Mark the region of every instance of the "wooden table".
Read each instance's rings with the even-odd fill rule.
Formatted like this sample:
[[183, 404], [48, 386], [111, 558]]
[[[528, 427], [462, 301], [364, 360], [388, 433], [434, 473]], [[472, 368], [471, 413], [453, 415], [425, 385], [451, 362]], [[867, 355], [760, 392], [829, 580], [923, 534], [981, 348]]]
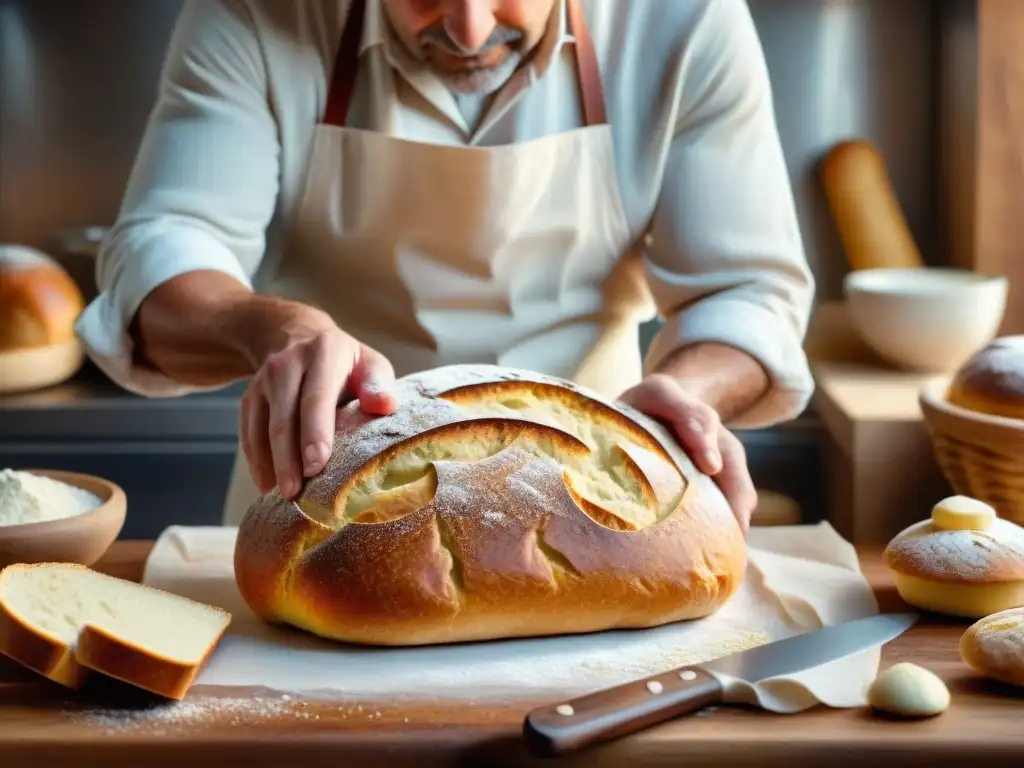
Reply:
[[[979, 680], [959, 659], [957, 643], [968, 622], [927, 618], [883, 650], [883, 667], [902, 660], [920, 663], [943, 677], [953, 692], [953, 705], [944, 715], [925, 721], [903, 722], [880, 719], [865, 711], [817, 709], [796, 715], [776, 715], [759, 711], [727, 707], [684, 718], [560, 762], [532, 759], [518, 741], [526, 705], [494, 707], [401, 708], [370, 702], [350, 706], [287, 699], [271, 692], [192, 688], [190, 716], [148, 716], [147, 701], [127, 689], [103, 683], [81, 692], [70, 692], [8, 664], [0, 666], [0, 766], [176, 766], [227, 765], [356, 768], [363, 766], [512, 766], [535, 765], [600, 766], [752, 766], [765, 767], [898, 766], [1024, 766], [1024, 692]], [[118, 576], [139, 579], [150, 542], [120, 542], [96, 568]], [[876, 589], [883, 611], [904, 609], [875, 550], [861, 555], [865, 574]], [[271, 704], [259, 711], [246, 703], [262, 694]], [[212, 700], [225, 701], [232, 706], [213, 707]]]

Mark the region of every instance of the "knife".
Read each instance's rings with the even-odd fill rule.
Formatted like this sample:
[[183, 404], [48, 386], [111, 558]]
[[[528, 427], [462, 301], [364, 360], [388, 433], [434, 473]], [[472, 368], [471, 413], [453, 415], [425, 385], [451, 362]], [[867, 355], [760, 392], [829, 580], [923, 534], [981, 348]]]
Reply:
[[724, 689], [716, 673], [755, 684], [776, 676], [793, 674], [858, 654], [894, 639], [915, 624], [919, 616], [911, 612], [876, 615], [794, 636], [696, 665], [687, 666], [570, 700], [530, 711], [524, 720], [523, 737], [530, 752], [541, 757], [555, 757], [638, 731], [681, 715], [724, 702]]

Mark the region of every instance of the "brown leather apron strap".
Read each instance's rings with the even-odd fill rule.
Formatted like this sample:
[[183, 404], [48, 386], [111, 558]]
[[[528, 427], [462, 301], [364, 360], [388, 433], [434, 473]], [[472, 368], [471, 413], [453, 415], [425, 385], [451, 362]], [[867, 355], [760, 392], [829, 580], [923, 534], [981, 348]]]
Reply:
[[[323, 124], [342, 127], [346, 124], [358, 72], [359, 51], [367, 0], [353, 0], [336, 56], [323, 119]], [[605, 124], [607, 120], [604, 92], [597, 57], [581, 6], [581, 0], [566, 0], [569, 28], [575, 38], [575, 59], [585, 121], [588, 126]]]
[[575, 38], [575, 58], [585, 121], [588, 127], [607, 123], [607, 117], [603, 86], [598, 62], [592, 39], [585, 18], [580, 0], [566, 0], [569, 28]]
[[359, 51], [366, 8], [366, 0], [352, 0], [351, 6], [336, 56], [323, 119], [324, 124], [341, 127], [346, 123], [358, 72]]

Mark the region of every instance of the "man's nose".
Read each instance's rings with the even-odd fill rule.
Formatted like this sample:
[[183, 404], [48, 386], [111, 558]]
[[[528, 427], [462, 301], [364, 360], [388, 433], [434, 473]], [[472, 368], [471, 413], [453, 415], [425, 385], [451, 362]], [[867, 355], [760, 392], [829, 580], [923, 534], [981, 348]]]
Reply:
[[450, 38], [467, 52], [474, 52], [479, 50], [495, 30], [497, 23], [491, 7], [491, 3], [487, 0], [455, 0], [451, 5], [443, 20], [444, 26]]

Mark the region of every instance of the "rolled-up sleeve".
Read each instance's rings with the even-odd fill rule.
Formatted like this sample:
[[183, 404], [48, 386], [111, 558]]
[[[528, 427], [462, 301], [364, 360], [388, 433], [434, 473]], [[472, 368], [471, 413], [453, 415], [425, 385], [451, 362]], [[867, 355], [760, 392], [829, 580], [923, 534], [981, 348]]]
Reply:
[[788, 175], [775, 121], [767, 68], [753, 21], [744, 0], [712, 1], [694, 34], [681, 66], [680, 93], [659, 201], [653, 222], [645, 264], [649, 285], [665, 323], [653, 339], [644, 362], [648, 372], [675, 350], [700, 342], [718, 342], [737, 348], [759, 361], [771, 379], [770, 391], [729, 426], [745, 428], [761, 427], [795, 417], [806, 407], [813, 392], [813, 381], [803, 348], [815, 287], [805, 256]]
[[275, 124], [267, 98], [267, 78], [251, 10], [240, 0], [187, 0], [178, 19], [166, 57], [157, 100], [148, 123], [117, 221], [102, 245], [96, 272], [99, 293], [79, 318], [76, 329], [91, 360], [124, 389], [148, 396], [174, 396], [200, 390], [135, 363], [129, 327], [141, 303], [154, 288], [177, 276], [194, 270], [218, 270], [248, 285], [264, 254], [267, 225], [273, 214], [277, 198], [280, 148]]

